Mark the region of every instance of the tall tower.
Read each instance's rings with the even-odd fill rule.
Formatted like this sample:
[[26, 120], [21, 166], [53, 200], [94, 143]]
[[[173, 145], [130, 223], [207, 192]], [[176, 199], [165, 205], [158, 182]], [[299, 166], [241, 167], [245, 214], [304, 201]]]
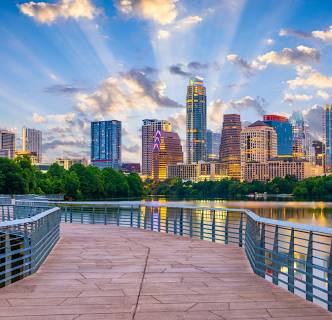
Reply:
[[181, 143], [180, 139], [177, 133], [171, 132], [157, 131], [155, 136], [153, 150], [152, 178], [157, 181], [164, 181], [167, 177], [167, 169], [168, 165], [172, 165], [180, 163], [183, 163], [183, 155]]
[[203, 84], [203, 79], [195, 78], [191, 79], [187, 88], [186, 105], [186, 143], [187, 163], [193, 163], [197, 162], [201, 160], [206, 161], [206, 127], [207, 121], [206, 98], [206, 89]]
[[166, 120], [148, 119], [144, 119], [142, 127], [142, 175], [147, 177], [151, 177], [152, 173], [153, 150], [154, 144], [154, 139], [157, 131], [172, 132], [172, 127], [170, 122]]
[[7, 130], [0, 129], [0, 157], [4, 157], [13, 159], [15, 154], [15, 133], [11, 131]]
[[306, 150], [305, 145], [306, 147], [305, 134], [305, 125], [302, 113], [298, 111], [294, 111], [291, 117], [292, 128], [293, 132], [293, 158], [298, 159], [305, 159], [307, 155], [306, 154]]
[[207, 151], [206, 153], [207, 161], [217, 161], [219, 158], [219, 153], [221, 138], [221, 133], [219, 132], [214, 132], [211, 130], [207, 130], [206, 137], [206, 147]]
[[328, 173], [332, 173], [332, 104], [326, 104], [324, 108], [324, 130], [325, 150], [325, 172]]
[[105, 168], [110, 167], [114, 169], [120, 169], [121, 165], [121, 122], [116, 120], [111, 120], [109, 121], [99, 121], [91, 123], [91, 161], [92, 165], [102, 169]]
[[241, 122], [239, 114], [225, 114], [224, 116], [220, 147], [220, 161], [224, 166], [226, 170], [228, 176], [234, 179], [241, 179], [241, 153], [240, 148]]
[[35, 129], [34, 129], [23, 127], [22, 130], [22, 150], [26, 152], [31, 152], [36, 154], [36, 159], [38, 163], [42, 163], [42, 131]]

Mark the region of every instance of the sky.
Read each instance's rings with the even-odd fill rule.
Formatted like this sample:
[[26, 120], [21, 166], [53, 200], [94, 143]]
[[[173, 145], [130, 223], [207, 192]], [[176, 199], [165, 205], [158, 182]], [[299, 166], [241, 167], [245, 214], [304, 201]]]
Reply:
[[22, 125], [43, 130], [44, 161], [51, 161], [57, 157], [89, 157], [90, 147], [90, 121], [115, 119], [122, 121], [122, 162], [141, 162], [141, 127], [143, 118], [169, 119], [185, 144], [185, 105], [186, 87], [191, 76], [202, 76], [207, 89], [208, 117], [208, 128], [218, 131], [222, 128], [222, 114], [235, 112], [240, 114], [243, 122], [252, 122], [262, 118], [262, 114], [271, 113], [290, 116], [294, 111], [301, 111], [309, 124], [313, 135], [320, 138], [322, 134], [322, 106], [331, 100], [332, 90], [332, 2], [322, 0], [80, 0], [52, 0], [48, 1], [0, 0], [0, 128], [14, 128], [20, 137]]

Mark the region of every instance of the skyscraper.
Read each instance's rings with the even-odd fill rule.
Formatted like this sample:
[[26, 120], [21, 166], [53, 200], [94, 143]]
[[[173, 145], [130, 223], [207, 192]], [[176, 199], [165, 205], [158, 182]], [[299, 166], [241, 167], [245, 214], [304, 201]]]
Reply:
[[269, 125], [275, 129], [277, 136], [277, 142], [278, 148], [277, 150], [278, 156], [283, 157], [291, 157], [292, 155], [292, 126], [287, 117], [282, 116], [278, 115], [264, 115], [263, 119], [265, 123]]
[[153, 159], [152, 174], [152, 178], [157, 181], [164, 181], [167, 177], [167, 169], [168, 165], [173, 165], [179, 163], [183, 163], [183, 155], [181, 143], [180, 139], [177, 133], [173, 132], [157, 131], [155, 136], [153, 150]]
[[37, 162], [40, 163], [42, 162], [42, 133], [40, 130], [23, 127], [22, 130], [22, 149], [24, 152], [28, 152], [35, 153]]
[[191, 79], [187, 88], [186, 105], [186, 148], [187, 160], [188, 164], [202, 160], [205, 161], [206, 159], [206, 126], [207, 122], [206, 97], [206, 89], [203, 84], [203, 80], [197, 78]]
[[228, 176], [234, 179], [241, 179], [241, 152], [240, 148], [241, 130], [241, 122], [239, 114], [225, 114], [223, 120], [223, 126], [221, 135], [220, 152], [220, 162], [223, 164]]
[[110, 167], [114, 169], [119, 169], [121, 166], [121, 122], [116, 120], [112, 120], [108, 121], [99, 121], [91, 123], [91, 164], [99, 168], [103, 168]]
[[275, 129], [261, 121], [257, 121], [246, 128], [242, 130], [241, 135], [241, 175], [242, 179], [246, 180], [249, 175], [250, 163], [267, 163], [267, 161], [277, 156], [277, 135]]
[[332, 173], [332, 104], [326, 104], [324, 108], [324, 130], [325, 150], [325, 172], [328, 173]]
[[304, 119], [302, 113], [298, 111], [294, 111], [291, 117], [293, 140], [293, 149], [292, 154], [294, 159], [305, 159], [307, 155], [306, 156], [305, 129]]
[[312, 145], [314, 152], [314, 164], [321, 166], [324, 166], [325, 158], [324, 160], [325, 154], [325, 147], [323, 142], [322, 141], [314, 140], [313, 142], [312, 140]]
[[144, 119], [142, 127], [142, 175], [147, 177], [151, 177], [152, 173], [153, 150], [154, 142], [155, 135], [157, 131], [172, 132], [172, 126], [170, 122], [166, 120], [148, 119]]
[[13, 159], [15, 154], [15, 133], [11, 131], [2, 129], [0, 129], [0, 157], [4, 157]]
[[218, 132], [214, 132], [211, 130], [207, 130], [206, 137], [207, 158], [208, 161], [217, 161], [219, 158], [219, 153], [221, 138], [221, 134]]

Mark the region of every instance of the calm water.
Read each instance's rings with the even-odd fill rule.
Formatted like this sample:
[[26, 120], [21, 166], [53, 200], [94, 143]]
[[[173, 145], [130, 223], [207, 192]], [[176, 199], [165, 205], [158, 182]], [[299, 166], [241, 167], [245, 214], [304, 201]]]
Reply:
[[285, 220], [293, 222], [330, 227], [332, 227], [332, 202], [307, 202], [285, 201], [237, 201], [215, 200], [195, 200], [191, 201], [169, 201], [173, 203], [211, 207], [248, 208], [257, 214], [264, 217], [274, 219]]

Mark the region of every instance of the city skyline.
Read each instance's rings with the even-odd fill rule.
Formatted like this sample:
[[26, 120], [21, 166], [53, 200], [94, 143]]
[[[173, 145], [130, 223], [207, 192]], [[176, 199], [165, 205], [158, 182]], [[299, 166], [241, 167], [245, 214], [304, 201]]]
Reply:
[[220, 132], [223, 113], [239, 113], [244, 121], [252, 122], [262, 118], [263, 113], [290, 116], [293, 111], [299, 110], [310, 123], [314, 138], [322, 138], [321, 117], [324, 103], [329, 102], [332, 85], [331, 49], [332, 35], [328, 13], [332, 5], [327, 2], [291, 1], [266, 2], [260, 1], [207, 1], [203, 4], [197, 1], [147, 0], [134, 1], [74, 0], [56, 0], [44, 1], [48, 11], [42, 9], [41, 1], [32, 2], [3, 0], [0, 4], [0, 23], [3, 38], [0, 54], [2, 58], [0, 84], [1, 128], [16, 128], [16, 137], [20, 136], [21, 126], [43, 130], [43, 155], [46, 161], [58, 157], [89, 157], [90, 143], [90, 121], [117, 119], [123, 122], [123, 162], [141, 162], [141, 124], [143, 119], [164, 119], [170, 121], [182, 140], [182, 146], [185, 151], [185, 93], [189, 78], [193, 76], [202, 76], [207, 90], [207, 128]]

